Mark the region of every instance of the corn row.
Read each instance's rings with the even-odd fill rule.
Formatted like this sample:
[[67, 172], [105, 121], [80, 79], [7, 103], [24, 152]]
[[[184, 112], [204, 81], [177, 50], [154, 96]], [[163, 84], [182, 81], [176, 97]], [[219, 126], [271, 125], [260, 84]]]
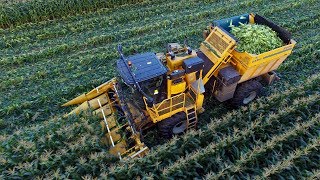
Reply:
[[251, 123], [249, 127], [240, 131], [236, 131], [232, 136], [228, 135], [221, 138], [218, 143], [211, 143], [206, 147], [200, 150], [198, 150], [179, 159], [172, 164], [167, 167], [164, 168], [163, 171], [164, 176], [170, 176], [175, 172], [183, 172], [182, 169], [188, 169], [188, 165], [189, 166], [194, 163], [197, 164], [197, 159], [205, 158], [206, 156], [214, 154], [217, 151], [227, 147], [235, 142], [242, 140], [246, 137], [252, 133], [254, 133], [254, 129], [259, 126], [259, 121]]
[[[4, 62], [8, 62], [10, 64], [16, 65], [15, 61], [21, 62], [25, 62], [23, 61], [30, 60], [34, 61], [40, 58], [49, 57], [59, 52], [67, 52], [74, 49], [79, 49], [83, 47], [86, 47], [94, 45], [95, 46], [103, 42], [104, 43], [108, 42], [108, 39], [113, 40], [114, 43], [108, 47], [104, 49], [114, 49], [111, 47], [115, 47], [119, 40], [128, 39], [126, 36], [131, 34], [124, 33], [122, 39], [114, 39], [115, 35], [105, 36], [97, 35], [93, 37], [88, 39], [84, 42], [78, 42], [76, 41], [69, 45], [65, 44], [59, 45], [53, 48], [48, 48], [48, 53], [46, 50], [42, 50], [43, 52], [38, 53], [44, 55], [33, 55], [25, 54], [19, 55], [22, 57], [17, 57], [11, 58], [13, 57], [2, 58], [0, 65]], [[200, 11], [199, 13], [189, 17], [184, 17], [180, 19], [166, 20], [162, 21], [162, 24], [154, 26], [153, 29], [157, 29], [157, 26], [163, 27], [167, 26], [171, 24], [175, 24], [175, 31], [180, 25], [185, 25], [181, 28], [189, 29], [193, 29], [191, 28], [195, 26], [205, 25], [207, 24], [207, 20], [195, 23], [195, 24], [191, 23], [196, 20], [203, 19], [205, 14], [209, 14], [215, 12], [216, 12], [216, 8], [214, 12], [210, 7], [210, 11], [206, 12]], [[170, 31], [164, 31], [160, 34], [158, 32], [153, 35], [157, 36], [161, 36], [163, 34], [168, 34], [177, 35]], [[130, 41], [141, 41], [140, 37]], [[193, 25], [186, 26], [186, 22]], [[141, 35], [141, 34], [132, 33], [136, 36]], [[102, 28], [101, 32], [106, 32]], [[148, 39], [152, 39], [155, 37], [151, 37]], [[116, 57], [111, 57], [112, 60]], [[235, 6], [229, 6], [231, 8]], [[124, 40], [123, 43], [127, 43]], [[7, 63], [2, 65], [8, 65]], [[153, 28], [148, 28], [151, 30]]]
[[7, 28], [12, 26], [21, 24], [29, 22], [35, 22], [63, 17], [64, 16], [72, 15], [85, 12], [91, 12], [103, 8], [115, 8], [121, 5], [129, 3], [138, 3], [143, 0], [131, 0], [111, 1], [93, 0], [95, 1], [81, 0], [66, 0], [57, 2], [52, 0], [47, 1], [39, 0], [33, 0], [22, 3], [11, 4], [3, 6], [0, 6], [0, 14], [3, 14], [0, 17], [0, 28]]
[[[8, 64], [7, 63], [13, 64], [18, 63], [18, 64], [24, 62], [28, 59], [35, 61], [40, 58], [49, 57], [57, 53], [60, 53], [60, 51], [64, 52], [68, 52], [75, 49], [79, 49], [82, 47], [86, 47], [94, 45], [95, 46], [99, 44], [109, 42], [109, 41], [114, 42], [118, 41], [119, 39], [115, 37], [115, 35], [109, 36], [103, 35], [101, 36], [95, 36], [91, 38], [87, 39], [87, 42], [78, 42], [76, 41], [69, 45], [65, 44], [59, 45], [53, 48], [48, 48], [48, 50], [41, 50], [43, 51], [38, 54], [44, 54], [42, 55], [41, 55], [25, 54], [20, 55], [20, 57], [15, 57], [14, 59], [10, 56], [1, 60], [0, 62], [3, 61], [7, 66]], [[179, 25], [180, 24], [185, 24], [184, 22], [178, 19], [178, 20], [171, 21], [171, 23]], [[198, 19], [199, 19], [197, 15], [194, 15], [193, 18]], [[107, 49], [111, 49], [109, 46], [108, 48], [104, 48]], [[150, 31], [152, 29], [148, 28], [150, 29], [146, 31]], [[198, 23], [201, 24], [206, 23], [204, 22], [202, 23]], [[129, 33], [125, 33], [123, 34], [127, 34]], [[111, 57], [109, 58], [113, 58], [115, 57]], [[153, 27], [156, 28], [158, 27]], [[104, 32], [106, 31], [101, 31]]]
[[[279, 173], [285, 169], [289, 169], [290, 167], [294, 165], [295, 161], [300, 158], [309, 154], [315, 149], [319, 148], [320, 144], [320, 137], [316, 137], [316, 138], [309, 140], [311, 141], [306, 147], [296, 150], [288, 155], [286, 158], [276, 164], [264, 169], [264, 172], [262, 173], [262, 177], [258, 177], [258, 176], [254, 179], [259, 179], [266, 178], [274, 174]], [[317, 118], [316, 120], [319, 121], [320, 117], [319, 113], [314, 119]]]
[[[307, 99], [307, 98], [298, 99], [294, 104], [293, 107], [291, 107], [285, 110], [279, 112], [279, 114], [271, 115], [267, 118], [269, 119], [263, 122], [267, 122], [266, 123], [262, 123], [261, 118], [256, 121], [254, 126], [251, 125], [251, 128], [244, 130], [245, 132], [249, 130], [253, 132], [254, 134], [257, 128], [262, 129], [269, 126], [272, 121], [278, 121], [280, 117], [284, 117], [290, 113], [297, 111], [301, 108], [302, 105], [306, 105], [311, 104], [314, 102], [316, 102], [320, 95], [314, 95], [314, 96]], [[175, 171], [176, 172], [179, 172], [178, 169], [181, 171], [183, 169], [189, 169], [191, 168], [187, 166], [192, 166], [192, 163], [197, 162], [199, 163], [198, 160], [203, 158], [204, 157], [208, 157], [215, 153], [215, 149], [211, 149], [216, 146], [211, 147], [211, 145], [206, 148], [199, 153], [200, 152], [194, 153], [197, 155], [189, 155], [184, 158], [182, 158], [174, 163], [168, 167], [164, 168], [164, 175], [169, 176], [173, 175]], [[238, 141], [239, 139], [237, 134], [235, 134], [234, 141], [232, 139], [232, 143], [228, 143], [230, 144], [234, 144], [233, 143]], [[246, 136], [241, 137], [245, 139]], [[243, 140], [242, 143], [244, 143]]]
[[[101, 42], [105, 43], [109, 41], [114, 42], [116, 42], [120, 40], [120, 39], [115, 37], [118, 35], [107, 35], [101, 34], [103, 35], [97, 35], [93, 37], [88, 39], [88, 42], [93, 42], [88, 44], [94, 45], [101, 44]], [[192, 16], [192, 17], [179, 19], [169, 20], [171, 21], [166, 20], [161, 23], [168, 24], [170, 21], [170, 24], [174, 24], [176, 26], [175, 27], [186, 23], [184, 21], [188, 20], [187, 22], [194, 22], [189, 20], [191, 18], [191, 20], [199, 20], [198, 14], [196, 14]], [[73, 48], [78, 49], [82, 47], [87, 47], [88, 45], [87, 43], [79, 42], [76, 41], [72, 43], [79, 45], [79, 48], [75, 47]], [[33, 57], [26, 56], [22, 54], [23, 55], [21, 55], [23, 59], [33, 59], [38, 57], [36, 56], [31, 56]], [[4, 63], [5, 62], [9, 62], [14, 63], [15, 61], [12, 62], [12, 57], [8, 56], [9, 60], [5, 60], [6, 58], [3, 58]], [[123, 39], [127, 39], [126, 36], [129, 35], [130, 37], [130, 33], [122, 33], [122, 37], [124, 35]], [[160, 24], [162, 25], [156, 24], [154, 28], [152, 29], [157, 29], [157, 26], [164, 27], [167, 25]], [[69, 48], [65, 49], [61, 47], [60, 49], [63, 51], [69, 51]], [[65, 46], [67, 45], [62, 43], [64, 42], [59, 42], [63, 44], [58, 46], [56, 47]], [[143, 31], [147, 30], [148, 31], [152, 30], [151, 26], [148, 30], [144, 28], [143, 27], [144, 30]], [[50, 43], [47, 42], [43, 45], [47, 46], [51, 44]], [[102, 29], [98, 31], [105, 33], [106, 31]], [[199, 16], [201, 17], [203, 16], [200, 12]], [[139, 35], [137, 34], [136, 34], [134, 30], [133, 29], [133, 34], [134, 34]], [[28, 45], [25, 47], [30, 47], [30, 45], [29, 44], [25, 44]], [[40, 47], [42, 48], [42, 44], [41, 46], [39, 44], [39, 48]], [[206, 24], [204, 21], [202, 24]], [[22, 59], [18, 57], [18, 59], [16, 60]], [[40, 56], [43, 57], [47, 57], [45, 56]], [[19, 43], [20, 45], [20, 41], [18, 41]], [[22, 61], [23, 63], [23, 60], [19, 60]], [[71, 46], [73, 45], [68, 45]], [[57, 51], [52, 51], [55, 52]]]
[[304, 133], [310, 128], [314, 126], [320, 125], [319, 119], [320, 115], [318, 113], [315, 118], [314, 118], [309, 121], [301, 123], [297, 123], [290, 129], [286, 131], [282, 134], [274, 136], [271, 139], [264, 143], [260, 145], [254, 147], [251, 151], [241, 155], [240, 159], [235, 162], [231, 165], [230, 164], [227, 168], [223, 169], [216, 174], [218, 175], [212, 176], [212, 179], [218, 179], [224, 176], [229, 173], [230, 170], [233, 173], [240, 172], [244, 172], [246, 165], [253, 161], [262, 156], [268, 151], [272, 150], [277, 146], [282, 143], [288, 141], [299, 134]]
[[[98, 37], [90, 38], [81, 43], [74, 42], [71, 44], [66, 44], [58, 45], [54, 47], [50, 47], [46, 49], [39, 51], [29, 53], [20, 55], [21, 56], [2, 58], [0, 61], [0, 66], [6, 66], [11, 65], [15, 66], [27, 62], [37, 62], [37, 60], [42, 59], [49, 58], [63, 53], [67, 53], [76, 50], [87, 47], [94, 47], [95, 45], [103, 43], [111, 37], [105, 36], [100, 36]], [[141, 37], [132, 38], [127, 40], [121, 41], [125, 44], [131, 44], [131, 45], [135, 44], [137, 50], [145, 50], [144, 48], [152, 46], [158, 46], [167, 41], [174, 39], [178, 39], [185, 36], [191, 36], [196, 34], [195, 30], [188, 31], [186, 32], [182, 32], [178, 34], [172, 33], [178, 31], [175, 29], [169, 29], [160, 33], [157, 33], [147, 36], [148, 39], [153, 39], [153, 41], [147, 41], [143, 44], [133, 43], [136, 42], [141, 41]], [[110, 44], [102, 49], [98, 49], [101, 53], [101, 50], [106, 49], [110, 50], [115, 47], [120, 42], [115, 42]], [[118, 53], [113, 50], [109, 55], [108, 53], [106, 59], [114, 59], [118, 57]], [[184, 28], [191, 28], [195, 25], [200, 25], [204, 22], [199, 22], [195, 24], [189, 24]], [[164, 38], [159, 38], [166, 34], [172, 34]], [[131, 51], [134, 47], [130, 47]], [[97, 47], [95, 50], [98, 50]], [[105, 52], [102, 54], [106, 54]]]
[[[61, 119], [55, 119], [44, 122], [43, 125], [36, 125], [29, 128], [29, 130], [17, 131], [12, 135], [2, 140], [2, 144], [7, 144], [5, 156], [0, 158], [3, 163], [5, 169], [4, 173], [8, 176], [20, 176], [33, 170], [32, 175], [43, 175], [42, 169], [52, 170], [55, 171], [60, 169], [60, 173], [69, 173], [68, 178], [79, 178], [76, 171], [88, 171], [92, 170], [98, 174], [100, 170], [106, 170], [108, 164], [100, 165], [102, 161], [112, 163], [116, 158], [108, 154], [108, 152], [104, 151], [105, 147], [99, 145], [100, 141], [100, 137], [97, 133], [101, 128], [95, 126], [97, 119], [92, 119], [80, 118], [79, 121], [75, 119], [68, 119], [72, 122], [66, 124], [61, 122], [66, 121]], [[20, 163], [13, 164], [13, 158]], [[33, 134], [34, 139], [27, 139]], [[68, 164], [67, 168], [62, 164]]]
[[309, 177], [308, 175], [306, 179], [310, 180], [319, 179], [320, 177], [320, 169], [315, 169], [317, 170], [313, 170], [311, 174], [309, 174]]
[[[178, 8], [183, 10], [179, 12], [183, 13], [185, 9], [181, 9], [186, 5], [189, 6], [195, 6], [197, 3], [194, 1], [188, 1], [184, 0], [182, 5], [175, 2], [171, 2], [162, 4], [154, 4], [149, 7], [145, 7], [143, 13], [135, 13], [141, 8], [140, 6], [134, 7], [129, 10], [118, 9], [120, 10], [111, 11], [111, 13], [109, 9], [104, 9], [96, 13], [79, 15], [75, 17], [70, 17], [66, 19], [61, 23], [52, 23], [48, 21], [38, 24], [31, 25], [27, 24], [16, 27], [10, 31], [4, 31], [3, 33], [8, 39], [12, 39], [16, 36], [21, 37], [26, 37], [26, 35], [30, 39], [35, 36], [48, 34], [48, 37], [52, 37], [57, 38], [57, 37], [67, 35], [69, 31], [78, 33], [90, 31], [94, 30], [93, 24], [97, 24], [107, 31], [111, 31], [115, 29], [122, 29], [127, 26], [127, 21], [134, 21], [132, 25], [133, 27], [137, 27], [141, 26], [141, 22], [136, 20], [147, 17], [155, 17], [158, 13], [160, 8], [165, 15], [161, 17], [156, 17], [156, 19], [147, 19], [145, 23], [152, 23], [150, 22], [158, 23], [158, 20], [164, 20], [164, 18], [170, 18], [178, 15], [177, 12]], [[104, 27], [109, 25], [111, 27]], [[172, 10], [174, 12], [169, 12]], [[28, 31], [24, 30], [28, 29]], [[57, 34], [58, 36], [54, 35]]]
[[[125, 29], [126, 24], [121, 24], [122, 23], [133, 20], [135, 20], [130, 18], [141, 19], [139, 18], [154, 16], [158, 13], [155, 9], [163, 9], [164, 16], [156, 17], [156, 19], [148, 20], [144, 23], [153, 23], [154, 29], [158, 29], [160, 23], [162, 28], [171, 24], [176, 28], [178, 28], [177, 25], [182, 24], [186, 22], [194, 22], [200, 19], [208, 19], [208, 15], [210, 14], [223, 12], [226, 9], [230, 9], [230, 11], [236, 10], [236, 7], [231, 5], [227, 3], [220, 4], [216, 7], [214, 12], [210, 6], [200, 9], [196, 9], [191, 17], [188, 9], [184, 9], [181, 11], [176, 10], [182, 8], [179, 6], [199, 6], [193, 2], [180, 2], [177, 6], [173, 6], [174, 9], [172, 9], [172, 3], [165, 4], [164, 8], [161, 6], [148, 9], [152, 14], [145, 13], [136, 17], [132, 16], [127, 17], [130, 12], [119, 14], [115, 18], [109, 19], [111, 18], [102, 17], [105, 19], [99, 19], [93, 18], [94, 23], [99, 23], [99, 25], [103, 27], [98, 29], [99, 32], [108, 32], [113, 33], [115, 29]], [[60, 26], [54, 28], [45, 28], [38, 30], [32, 31], [29, 33], [24, 31], [18, 34], [17, 33], [18, 37], [7, 36], [5, 43], [10, 47], [18, 45], [25, 44], [28, 48], [30, 45], [30, 41], [39, 42], [35, 40], [41, 39], [40, 40], [44, 39], [48, 36], [50, 38], [56, 38], [60, 36], [72, 33], [81, 33], [84, 35], [95, 33], [98, 30], [91, 26], [92, 22], [85, 19], [82, 21], [73, 23]], [[141, 26], [141, 24], [138, 20], [134, 27], [140, 27], [144, 30], [145, 26]], [[287, 5], [282, 7], [282, 10], [291, 6]], [[179, 16], [179, 14], [184, 14], [184, 13], [189, 15]], [[126, 19], [118, 19], [121, 17]], [[119, 27], [119, 22], [122, 26]], [[127, 35], [125, 33], [121, 35]], [[75, 36], [75, 41], [77, 38]], [[214, 17], [210, 17], [211, 19]], [[37, 37], [36, 39], [33, 37]], [[5, 38], [6, 36], [2, 37]]]

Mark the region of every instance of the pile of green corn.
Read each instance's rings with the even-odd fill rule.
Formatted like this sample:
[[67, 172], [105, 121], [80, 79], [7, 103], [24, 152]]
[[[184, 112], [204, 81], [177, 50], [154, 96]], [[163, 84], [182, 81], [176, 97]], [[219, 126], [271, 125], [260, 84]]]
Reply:
[[240, 26], [232, 26], [231, 29], [231, 33], [239, 40], [238, 44], [237, 49], [238, 50], [242, 52], [245, 51], [252, 54], [259, 54], [281, 47], [283, 44], [282, 40], [278, 37], [276, 32], [274, 31], [269, 27], [264, 25], [254, 24], [240, 24]]

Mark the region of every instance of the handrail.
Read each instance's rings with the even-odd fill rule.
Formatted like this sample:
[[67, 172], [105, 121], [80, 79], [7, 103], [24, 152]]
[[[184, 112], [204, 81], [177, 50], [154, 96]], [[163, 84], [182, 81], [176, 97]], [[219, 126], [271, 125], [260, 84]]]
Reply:
[[[174, 96], [168, 99], [166, 99], [161, 102], [157, 105], [153, 105], [153, 107], [148, 107], [146, 108], [156, 114], [157, 117], [161, 116], [158, 114], [160, 113], [161, 115], [161, 111], [162, 112], [169, 109], [170, 112], [172, 112], [173, 107], [175, 107], [182, 104], [182, 107], [186, 106], [185, 105], [185, 93], [181, 93], [181, 94]], [[179, 101], [176, 103], [172, 102], [176, 99], [181, 98], [183, 97], [183, 102]], [[169, 103], [169, 106], [167, 106], [163, 108], [160, 107], [167, 103]], [[144, 101], [146, 105], [146, 100], [144, 97]]]
[[[166, 99], [161, 102], [156, 108], [157, 109], [158, 109], [162, 106], [160, 105], [164, 105], [162, 104], [169, 100], [172, 101], [172, 99], [175, 99], [183, 95], [184, 97], [185, 95], [185, 93], [181, 93], [180, 95], [174, 96], [169, 99]], [[171, 103], [170, 102], [170, 104], [171, 104]]]
[[163, 108], [157, 111], [161, 112], [165, 110], [170, 108], [170, 113], [172, 111], [172, 107], [174, 107], [181, 104], [184, 104], [184, 102], [179, 102], [181, 103], [177, 103], [173, 105], [168, 106], [170, 107]]

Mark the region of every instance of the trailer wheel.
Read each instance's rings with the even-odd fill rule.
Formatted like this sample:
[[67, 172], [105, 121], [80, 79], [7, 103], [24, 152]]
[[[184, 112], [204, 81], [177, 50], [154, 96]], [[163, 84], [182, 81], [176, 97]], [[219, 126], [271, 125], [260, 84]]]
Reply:
[[255, 80], [250, 80], [239, 85], [236, 90], [233, 98], [231, 99], [230, 103], [234, 106], [238, 107], [239, 106], [244, 106], [248, 104], [253, 101], [256, 97], [260, 96], [262, 90], [262, 86], [261, 83]]
[[173, 135], [178, 135], [184, 133], [187, 128], [186, 116], [185, 113], [181, 112], [176, 114], [171, 117], [161, 121], [157, 124], [158, 126], [159, 133], [160, 133], [162, 137], [167, 138], [172, 138]]

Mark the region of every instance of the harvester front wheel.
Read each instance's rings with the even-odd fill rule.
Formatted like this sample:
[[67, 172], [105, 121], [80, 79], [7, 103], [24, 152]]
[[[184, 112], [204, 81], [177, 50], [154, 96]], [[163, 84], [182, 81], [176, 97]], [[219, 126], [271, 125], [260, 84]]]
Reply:
[[183, 133], [187, 129], [186, 114], [181, 112], [176, 114], [171, 117], [161, 121], [156, 125], [158, 125], [158, 129], [161, 136], [168, 139], [173, 137], [173, 135], [178, 135]]
[[254, 99], [260, 95], [262, 91], [262, 87], [261, 83], [255, 80], [251, 80], [240, 84], [237, 88], [233, 98], [230, 101], [232, 105], [237, 107], [240, 106], [244, 106], [248, 104], [254, 100]]

